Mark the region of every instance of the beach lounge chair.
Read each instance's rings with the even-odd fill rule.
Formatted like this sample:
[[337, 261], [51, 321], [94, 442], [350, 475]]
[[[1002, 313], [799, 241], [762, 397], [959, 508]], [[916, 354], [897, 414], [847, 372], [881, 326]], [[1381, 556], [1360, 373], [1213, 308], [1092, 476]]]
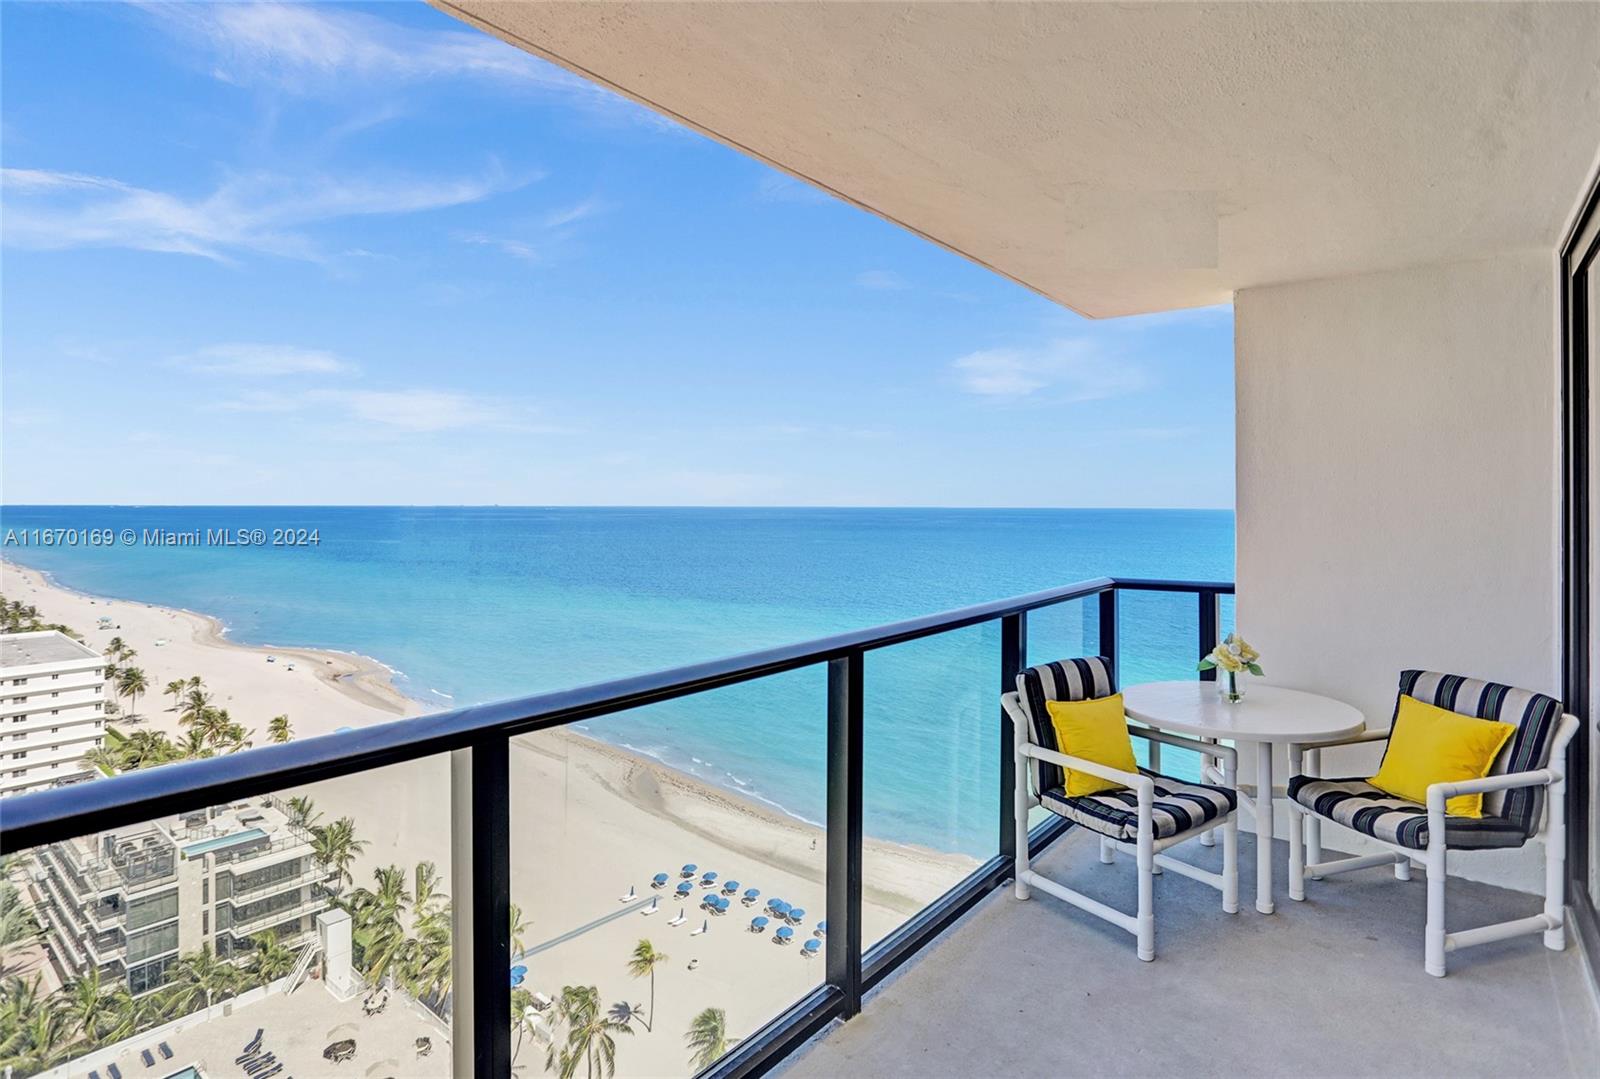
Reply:
[[119, 1067], [114, 1063], [107, 1065], [107, 1072], [110, 1079], [122, 1079], [122, 1074]]
[[640, 913], [645, 916], [652, 915], [659, 910], [659, 897], [653, 897], [649, 906], [641, 909]]
[[680, 909], [679, 913], [675, 917], [665, 924], [670, 927], [675, 927], [682, 924], [686, 921], [686, 912]]
[[91, 1070], [89, 1073], [89, 1079], [100, 1079], [100, 1076], [98, 1070]]
[[154, 1067], [155, 1063], [155, 1057], [149, 1049], [143, 1049], [140, 1054], [141, 1060], [146, 1068]]
[[170, 1047], [165, 1041], [159, 1042], [158, 1049], [162, 1058], [168, 1060], [172, 1059], [174, 1054]]
[[619, 897], [619, 902], [625, 903], [630, 902], [637, 898], [635, 886], [631, 885], [625, 895]]
[[247, 1044], [242, 1051], [240, 1060], [253, 1054], [260, 1048], [264, 1035], [264, 1028], [258, 1028], [253, 1038]]
[[[1427, 878], [1424, 966], [1427, 975], [1445, 977], [1447, 952], [1528, 933], [1541, 933], [1546, 947], [1558, 951], [1565, 947], [1564, 876], [1567, 749], [1580, 724], [1551, 696], [1496, 683], [1422, 670], [1406, 670], [1400, 675], [1394, 719], [1389, 729], [1314, 747], [1290, 746], [1289, 807], [1291, 811], [1289, 889], [1292, 900], [1304, 901], [1306, 880], [1393, 862], [1396, 878], [1409, 881], [1413, 857], [1425, 865]], [[1306, 761], [1306, 751], [1353, 743], [1384, 742], [1386, 754], [1393, 749], [1391, 738], [1407, 699], [1475, 720], [1495, 721], [1512, 727], [1484, 778], [1428, 784], [1423, 802], [1396, 797], [1361, 777], [1325, 778], [1317, 775], [1319, 761]], [[1444, 924], [1447, 851], [1452, 862], [1471, 850], [1520, 848], [1535, 838], [1542, 840], [1546, 885], [1542, 914], [1448, 933]], [[1380, 853], [1321, 861], [1320, 824], [1323, 819], [1356, 831], [1385, 849]], [[1449, 801], [1463, 795], [1482, 795], [1481, 817], [1450, 815]]]
[[275, 1065], [267, 1071], [261, 1074], [257, 1079], [271, 1079], [283, 1070], [283, 1065], [280, 1063]]
[[[1129, 736], [1190, 749], [1215, 761], [1222, 771], [1222, 785], [1181, 780], [1146, 769], [1116, 767], [1062, 752], [1049, 703], [1076, 703], [1114, 698], [1117, 693], [1111, 662], [1104, 657], [1075, 658], [1031, 667], [1017, 674], [1017, 690], [1001, 695], [1002, 708], [1011, 721], [1016, 780], [1013, 786], [1013, 817], [1016, 839], [1014, 889], [1017, 900], [1028, 900], [1034, 887], [1134, 935], [1138, 960], [1151, 961], [1155, 956], [1154, 877], [1161, 867], [1219, 890], [1224, 913], [1238, 912], [1236, 751], [1231, 747], [1121, 722]], [[1029, 849], [1029, 816], [1034, 803], [1100, 837], [1100, 862], [1113, 863], [1116, 849], [1135, 854], [1137, 907], [1133, 914], [1119, 911], [1043, 875], [1032, 867]], [[1223, 832], [1223, 871], [1214, 873], [1161, 852], [1175, 845], [1219, 829]], [[1085, 792], [1069, 794], [1074, 784]]]
[[432, 1045], [431, 1038], [427, 1036], [421, 1036], [415, 1039], [414, 1047], [418, 1057], [425, 1057], [432, 1053]]
[[701, 927], [691, 932], [691, 936], [704, 934], [708, 931], [709, 925], [709, 921], [704, 921]]

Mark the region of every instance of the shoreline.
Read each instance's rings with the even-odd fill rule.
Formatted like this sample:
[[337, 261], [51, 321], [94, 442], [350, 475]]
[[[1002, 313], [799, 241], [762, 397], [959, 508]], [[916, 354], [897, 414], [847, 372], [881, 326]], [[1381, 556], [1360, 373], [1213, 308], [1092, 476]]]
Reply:
[[[521, 911], [528, 989], [556, 998], [565, 986], [595, 986], [604, 1000], [642, 1000], [642, 984], [628, 973], [628, 957], [643, 938], [671, 957], [659, 971], [651, 1030], [618, 1041], [618, 1070], [633, 1074], [684, 1074], [683, 1032], [706, 1007], [724, 1008], [731, 1036], [744, 1037], [815, 988], [822, 972], [819, 959], [799, 947], [827, 916], [827, 831], [784, 811], [630, 749], [563, 727], [512, 738], [509, 765], [512, 829], [510, 899]], [[244, 645], [228, 640], [219, 621], [203, 614], [76, 592], [37, 570], [0, 559], [0, 581], [7, 596], [38, 607], [42, 621], [69, 625], [98, 650], [115, 634], [134, 649], [151, 685], [134, 717], [112, 718], [118, 729], [158, 729], [176, 735], [182, 728], [162, 689], [169, 681], [199, 673], [217, 705], [260, 735], [273, 714], [289, 714], [298, 738], [420, 715], [428, 708], [394, 688], [388, 668], [375, 660], [322, 650]], [[363, 844], [350, 868], [350, 887], [371, 887], [376, 871], [393, 866], [406, 877], [422, 862], [434, 863], [446, 883], [455, 875], [451, 754], [439, 753], [335, 779], [287, 786], [277, 794], [308, 797], [324, 824], [348, 816]], [[862, 939], [867, 946], [885, 937], [978, 867], [974, 857], [863, 837]], [[720, 874], [719, 885], [759, 889], [761, 899], [735, 904], [726, 918], [700, 908], [706, 887], [697, 883], [685, 897], [675, 890], [689, 864]], [[753, 931], [749, 919], [776, 897], [809, 912], [790, 947], [774, 947], [773, 933]], [[618, 906], [636, 897], [655, 903], [633, 911]], [[114, 629], [98, 629], [102, 614], [114, 619]], [[653, 886], [656, 874], [668, 875], [666, 887]]]

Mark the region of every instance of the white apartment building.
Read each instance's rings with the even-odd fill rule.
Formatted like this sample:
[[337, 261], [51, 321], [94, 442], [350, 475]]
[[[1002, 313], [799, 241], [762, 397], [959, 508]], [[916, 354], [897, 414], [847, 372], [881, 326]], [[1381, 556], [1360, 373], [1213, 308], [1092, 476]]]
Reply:
[[0, 797], [87, 779], [92, 771], [82, 758], [102, 743], [105, 731], [104, 657], [56, 629], [0, 635]]
[[288, 947], [300, 948], [315, 936], [316, 916], [332, 904], [322, 887], [329, 873], [314, 857], [310, 833], [293, 823], [275, 798], [246, 801], [86, 836], [38, 849], [31, 875], [33, 905], [45, 924], [47, 948], [63, 982], [98, 968], [104, 979], [123, 981], [135, 996], [160, 988], [179, 956], [206, 948], [224, 960], [243, 962], [253, 953], [256, 937], [267, 931]]

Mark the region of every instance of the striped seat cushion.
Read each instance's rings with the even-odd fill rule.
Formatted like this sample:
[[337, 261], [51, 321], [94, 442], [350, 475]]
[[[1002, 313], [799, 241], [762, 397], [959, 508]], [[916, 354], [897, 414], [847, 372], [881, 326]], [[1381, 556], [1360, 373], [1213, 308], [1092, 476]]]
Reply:
[[[1406, 670], [1400, 674], [1399, 693], [1460, 714], [1513, 724], [1518, 729], [1494, 761], [1490, 774], [1496, 775], [1542, 768], [1548, 764], [1553, 741], [1561, 715], [1561, 703], [1549, 696], [1496, 683], [1428, 671]], [[1536, 833], [1542, 816], [1544, 787], [1538, 786], [1485, 794], [1483, 809], [1485, 817], [1496, 816], [1512, 823], [1525, 838]], [[1450, 846], [1457, 846], [1451, 831]]]
[[[1155, 793], [1152, 817], [1154, 837], [1160, 839], [1171, 837], [1224, 817], [1236, 807], [1236, 793], [1223, 787], [1187, 782], [1140, 768], [1141, 773], [1154, 781]], [[1128, 788], [1068, 798], [1060, 785], [1041, 792], [1041, 804], [1061, 816], [1098, 833], [1122, 840], [1136, 840], [1138, 832], [1137, 794]]]
[[[1053, 751], [1061, 751], [1047, 707], [1045, 701], [1079, 701], [1110, 696], [1116, 692], [1110, 661], [1103, 656], [1062, 660], [1027, 668], [1018, 675], [1017, 684], [1021, 707], [1028, 717], [1032, 744]], [[1037, 790], [1043, 791], [1066, 786], [1061, 767], [1048, 762], [1034, 762], [1037, 770]]]
[[[1428, 821], [1425, 807], [1387, 794], [1361, 778], [1327, 779], [1296, 775], [1289, 780], [1288, 795], [1297, 803], [1332, 821], [1378, 839], [1412, 849], [1425, 850], [1428, 844]], [[1446, 843], [1452, 849], [1484, 849], [1522, 846], [1528, 836], [1517, 823], [1502, 816], [1486, 815], [1482, 818], [1446, 817]]]

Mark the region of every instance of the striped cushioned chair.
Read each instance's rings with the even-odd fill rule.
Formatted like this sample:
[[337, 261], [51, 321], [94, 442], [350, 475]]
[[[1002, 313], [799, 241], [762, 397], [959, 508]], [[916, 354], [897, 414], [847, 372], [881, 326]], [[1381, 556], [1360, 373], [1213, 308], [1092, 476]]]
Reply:
[[[1509, 723], [1517, 728], [1483, 780], [1430, 785], [1426, 805], [1385, 794], [1362, 777], [1324, 778], [1317, 775], [1317, 754], [1323, 746], [1291, 749], [1290, 808], [1295, 819], [1290, 830], [1290, 897], [1304, 900], [1304, 880], [1393, 862], [1397, 878], [1409, 880], [1412, 852], [1424, 852], [1429, 886], [1425, 965], [1428, 974], [1444, 976], [1446, 951], [1530, 932], [1543, 932], [1547, 946], [1559, 951], [1565, 944], [1563, 896], [1566, 749], [1579, 724], [1553, 697], [1501, 684], [1434, 672], [1407, 670], [1401, 674], [1391, 730], [1403, 695], [1464, 715]], [[1545, 837], [1546, 892], [1544, 914], [1451, 934], [1444, 929], [1446, 851], [1519, 847], [1538, 834]], [[1321, 862], [1320, 821], [1324, 819], [1354, 830], [1390, 849], [1385, 853]], [[1443, 809], [1450, 796], [1483, 791], [1482, 818], [1447, 816]], [[1387, 743], [1390, 731], [1368, 733], [1333, 745], [1380, 741]], [[1545, 790], [1549, 789], [1550, 813], [1545, 814]]]
[[[1017, 780], [1014, 791], [1016, 842], [1016, 895], [1026, 900], [1035, 887], [1134, 933], [1140, 960], [1154, 959], [1153, 878], [1163, 867], [1219, 889], [1225, 912], [1237, 913], [1236, 757], [1234, 749], [1130, 725], [1129, 734], [1151, 741], [1153, 751], [1163, 744], [1178, 745], [1212, 757], [1221, 765], [1225, 786], [1191, 783], [1140, 767], [1137, 773], [1124, 772], [1062, 753], [1046, 701], [1083, 701], [1116, 693], [1111, 663], [1103, 657], [1067, 659], [1030, 668], [1018, 675], [1016, 692], [1003, 694], [1002, 705], [1012, 722]], [[1110, 864], [1118, 847], [1135, 853], [1139, 876], [1137, 914], [1129, 916], [1033, 871], [1030, 864], [1028, 815], [1035, 803], [1100, 836], [1100, 861]], [[1185, 839], [1206, 835], [1216, 827], [1224, 833], [1223, 872], [1214, 874], [1160, 852]], [[1066, 796], [1064, 767], [1123, 783], [1120, 789], [1079, 797]]]

